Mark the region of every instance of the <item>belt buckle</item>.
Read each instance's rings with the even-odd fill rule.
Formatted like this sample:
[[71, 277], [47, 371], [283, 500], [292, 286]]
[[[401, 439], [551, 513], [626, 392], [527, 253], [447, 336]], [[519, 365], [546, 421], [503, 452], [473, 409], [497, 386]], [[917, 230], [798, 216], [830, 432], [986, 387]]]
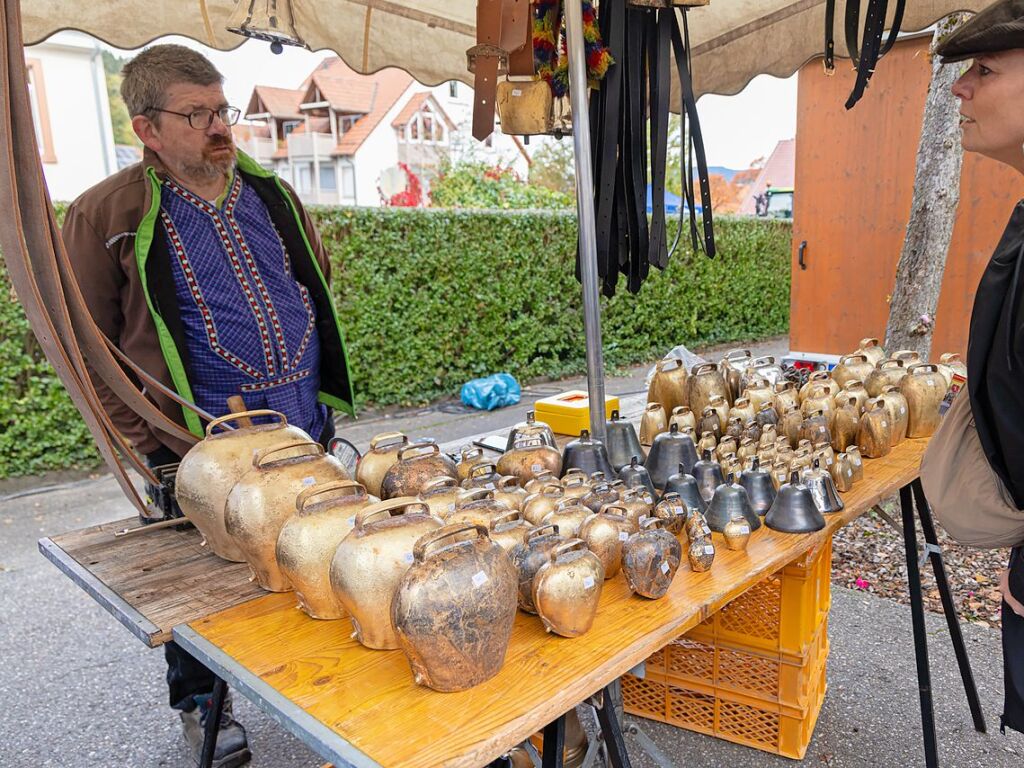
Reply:
[[825, 76], [830, 77], [834, 76], [836, 71], [835, 66], [829, 67], [827, 62], [823, 57], [823, 68]]
[[467, 64], [467, 70], [471, 73], [475, 73], [476, 60], [479, 58], [494, 58], [498, 59], [498, 74], [503, 75], [507, 73], [508, 63], [508, 53], [503, 49], [495, 45], [482, 43], [473, 46], [466, 50]]

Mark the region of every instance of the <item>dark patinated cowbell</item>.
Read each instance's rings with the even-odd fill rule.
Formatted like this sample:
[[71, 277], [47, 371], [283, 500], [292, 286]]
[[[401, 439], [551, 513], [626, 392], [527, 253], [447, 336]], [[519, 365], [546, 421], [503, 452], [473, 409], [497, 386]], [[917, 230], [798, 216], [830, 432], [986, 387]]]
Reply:
[[581, 470], [588, 476], [598, 471], [603, 472], [606, 478], [616, 478], [618, 475], [609, 461], [606, 448], [602, 442], [590, 436], [589, 430], [582, 430], [579, 438], [568, 443], [565, 447], [562, 458], [562, 477], [573, 468]]
[[748, 522], [752, 531], [758, 529], [761, 525], [760, 518], [751, 506], [745, 489], [735, 482], [731, 475], [728, 482], [720, 484], [716, 489], [705, 514], [707, 522], [712, 531], [722, 533], [731, 519], [742, 518]]
[[765, 517], [765, 523], [770, 529], [787, 533], [808, 533], [823, 529], [827, 523], [817, 507], [810, 489], [799, 481], [798, 473], [794, 470], [790, 477], [790, 482], [782, 485], [772, 506]]
[[771, 479], [771, 475], [768, 471], [761, 469], [759, 458], [754, 457], [750, 468], [741, 473], [739, 482], [747, 492], [751, 506], [757, 514], [764, 516], [770, 508], [776, 496], [776, 491]]
[[644, 466], [640, 464], [636, 456], [633, 456], [629, 464], [621, 468], [620, 473], [620, 478], [627, 488], [643, 487], [647, 489], [653, 498], [657, 498], [657, 491], [648, 471]]
[[647, 459], [645, 466], [655, 487], [660, 490], [664, 488], [670, 477], [676, 472], [681, 463], [687, 472], [691, 471], [698, 458], [693, 440], [687, 435], [679, 431], [677, 424], [672, 424], [668, 432], [661, 433], [655, 439]]
[[609, 460], [615, 469], [620, 469], [629, 464], [632, 458], [636, 457], [641, 464], [645, 462], [646, 455], [640, 443], [636, 430], [631, 422], [620, 418], [618, 410], [612, 410], [611, 419], [606, 422], [606, 441]]
[[671, 493], [677, 493], [689, 509], [703, 513], [706, 509], [706, 502], [701, 495], [696, 479], [686, 472], [684, 465], [680, 463], [678, 467], [678, 472], [668, 479], [663, 492], [663, 497]]
[[813, 468], [803, 470], [801, 474], [801, 482], [807, 486], [813, 497], [817, 508], [824, 514], [829, 514], [841, 511], [845, 506], [838, 493], [830, 473], [821, 469], [819, 463], [819, 459], [814, 459]]
[[710, 451], [705, 450], [702, 459], [693, 465], [692, 473], [697, 483], [700, 492], [705, 501], [710, 501], [717, 487], [725, 482], [724, 476], [720, 464], [712, 460]]

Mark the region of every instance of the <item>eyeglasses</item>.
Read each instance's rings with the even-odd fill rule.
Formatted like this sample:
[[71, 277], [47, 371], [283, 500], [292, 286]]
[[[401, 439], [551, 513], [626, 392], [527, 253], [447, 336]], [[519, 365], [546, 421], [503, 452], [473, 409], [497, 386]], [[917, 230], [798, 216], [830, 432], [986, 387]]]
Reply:
[[235, 107], [227, 106], [216, 110], [205, 108], [201, 108], [188, 113], [183, 113], [155, 107], [150, 107], [146, 110], [167, 113], [183, 117], [187, 119], [191, 128], [198, 130], [207, 130], [211, 125], [216, 114], [224, 124], [230, 126], [236, 124], [240, 117], [240, 110]]

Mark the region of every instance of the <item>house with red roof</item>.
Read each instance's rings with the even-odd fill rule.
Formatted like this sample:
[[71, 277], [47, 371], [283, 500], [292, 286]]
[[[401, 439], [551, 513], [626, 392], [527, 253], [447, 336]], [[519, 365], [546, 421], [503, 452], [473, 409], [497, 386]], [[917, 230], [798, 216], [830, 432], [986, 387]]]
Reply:
[[294, 186], [305, 203], [375, 206], [399, 190], [406, 178], [402, 165], [418, 177], [425, 190], [443, 163], [473, 152], [489, 162], [520, 163], [525, 178], [528, 157], [520, 144], [507, 137], [489, 141], [475, 150], [467, 122], [471, 111], [471, 89], [460, 83], [446, 83], [432, 88], [421, 84], [401, 69], [387, 68], [368, 76], [355, 72], [337, 56], [324, 59], [298, 89], [255, 86], [243, 116], [250, 122], [250, 138], [238, 145], [267, 168], [274, 171]]

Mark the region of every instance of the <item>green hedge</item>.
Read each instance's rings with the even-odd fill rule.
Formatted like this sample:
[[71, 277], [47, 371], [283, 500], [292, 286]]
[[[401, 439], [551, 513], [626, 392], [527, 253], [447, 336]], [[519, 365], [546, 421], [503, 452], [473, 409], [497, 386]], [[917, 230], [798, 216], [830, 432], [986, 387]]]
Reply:
[[[332, 282], [346, 335], [360, 404], [418, 403], [443, 395], [455, 395], [466, 379], [505, 370], [522, 379], [573, 375], [586, 369], [580, 291], [573, 274], [575, 219], [570, 215], [535, 212], [320, 208], [313, 211], [334, 264]], [[779, 334], [788, 331], [790, 226], [783, 222], [722, 217], [715, 221], [720, 256], [713, 261], [686, 248], [674, 256], [665, 274], [654, 272], [636, 297], [623, 289], [612, 300], [602, 299], [602, 324], [606, 364], [617, 366], [649, 360], [680, 342], [692, 346]], [[0, 310], [0, 477], [94, 463], [97, 457], [88, 432], [41, 353], [0, 267], [0, 296], [10, 296]]]

